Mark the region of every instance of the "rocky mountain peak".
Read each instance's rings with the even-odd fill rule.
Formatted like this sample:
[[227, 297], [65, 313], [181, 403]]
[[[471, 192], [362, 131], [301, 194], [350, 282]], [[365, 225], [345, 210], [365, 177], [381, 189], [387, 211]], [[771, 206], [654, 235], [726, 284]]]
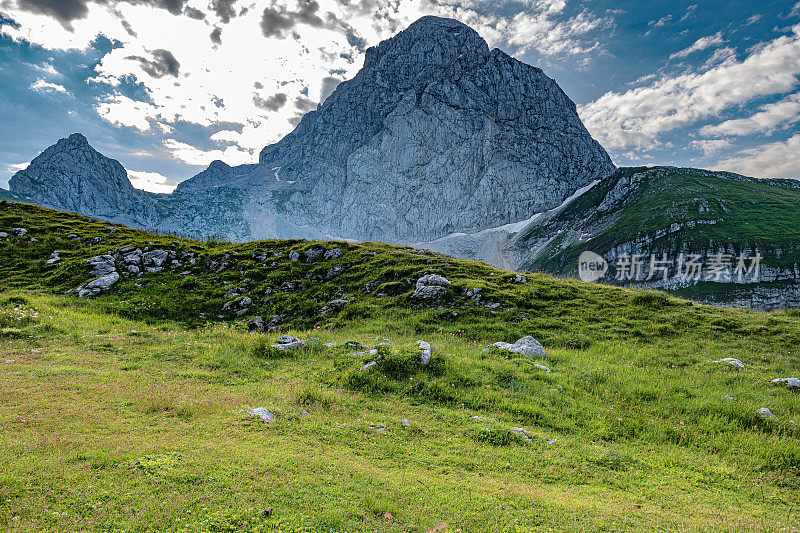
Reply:
[[28, 167], [12, 176], [9, 185], [13, 192], [32, 198], [41, 205], [120, 220], [120, 214], [142, 209], [141, 202], [146, 195], [132, 186], [125, 170], [119, 162], [100, 153], [91, 146], [85, 136], [79, 133], [74, 133], [68, 137], [61, 139], [33, 159]]
[[367, 50], [363, 69], [366, 73], [379, 72], [384, 75], [395, 75], [410, 84], [415, 80], [453, 70], [473, 68], [486, 60], [489, 53], [489, 46], [473, 29], [456, 20], [431, 16], [427, 16], [418, 20], [397, 35]]

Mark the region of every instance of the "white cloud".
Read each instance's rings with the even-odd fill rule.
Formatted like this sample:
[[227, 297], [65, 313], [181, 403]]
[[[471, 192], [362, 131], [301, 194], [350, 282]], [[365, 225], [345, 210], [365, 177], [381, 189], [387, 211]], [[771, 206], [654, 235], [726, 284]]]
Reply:
[[27, 169], [30, 164], [30, 162], [21, 162], [23, 163], [9, 164], [8, 166], [8, 170], [14, 172], [16, 172], [22, 170]]
[[62, 74], [57, 71], [50, 63], [46, 63], [40, 65], [32, 64], [30, 66], [40, 72], [44, 74], [49, 75], [55, 77], [62, 77]]
[[159, 173], [155, 172], [139, 171], [127, 170], [128, 177], [135, 188], [151, 192], [160, 193], [171, 193], [177, 185], [177, 182]]
[[700, 133], [706, 136], [722, 136], [726, 135], [743, 136], [758, 133], [770, 134], [780, 127], [788, 127], [800, 121], [800, 92], [788, 96], [779, 101], [761, 106], [759, 112], [744, 118], [728, 120], [716, 125], [712, 125], [701, 128]]
[[[232, 16], [227, 22], [209, 9], [209, 0], [188, 0], [186, 6], [206, 12], [204, 19], [173, 15], [166, 10], [143, 4], [90, 2], [85, 17], [70, 21], [71, 31], [54, 18], [20, 9], [18, 0], [6, 0], [3, 8], [19, 26], [2, 25], [0, 34], [51, 50], [86, 49], [99, 33], [120, 45], [101, 58], [91, 82], [111, 89], [93, 105], [98, 114], [110, 123], [165, 137], [175, 157], [193, 162], [221, 158], [230, 164], [253, 159], [259, 150], [290, 132], [302, 112], [293, 104], [301, 97], [318, 103], [330, 88], [330, 78], [350, 79], [360, 68], [363, 47], [354, 36], [370, 46], [393, 35], [424, 14], [454, 17], [474, 27], [493, 46], [505, 46], [512, 52], [534, 50], [544, 57], [582, 57], [598, 48], [597, 31], [614, 25], [610, 14], [599, 17], [585, 10], [572, 17], [566, 16], [566, 0], [526, 0], [505, 16], [483, 14], [495, 7], [493, 0], [398, 0], [391, 2], [342, 2], [338, 0], [318, 0], [308, 6], [319, 5], [320, 27], [296, 21], [284, 38], [263, 36], [262, 19], [266, 7], [296, 13], [298, 6], [297, 0], [255, 0], [241, 6], [249, 8], [245, 14]], [[216, 142], [231, 144], [200, 157], [199, 148], [174, 145], [173, 131], [182, 122], [226, 131], [213, 136]], [[146, 89], [148, 102], [135, 101], [122, 89], [132, 77]], [[174, 62], [165, 63], [165, 58], [174, 58]]]
[[691, 148], [698, 150], [702, 150], [705, 156], [712, 155], [728, 147], [732, 146], [733, 142], [729, 139], [712, 139], [708, 140], [694, 140], [689, 143]]
[[719, 32], [713, 35], [700, 38], [692, 45], [669, 56], [670, 60], [677, 58], [685, 58], [695, 52], [701, 51], [714, 46], [722, 44], [726, 41], [722, 38], [722, 32]]
[[760, 177], [800, 178], [800, 134], [796, 134], [784, 141], [770, 143], [747, 149], [732, 157], [718, 161], [714, 168], [718, 170], [728, 170], [751, 176]]
[[215, 160], [221, 160], [230, 165], [235, 165], [253, 163], [257, 161], [257, 155], [253, 152], [241, 149], [237, 146], [229, 146], [223, 150], [204, 150], [188, 144], [172, 139], [168, 139], [164, 141], [164, 145], [175, 158], [190, 165], [203, 167], [207, 166]]
[[51, 93], [49, 94], [59, 93], [70, 96], [72, 95], [61, 85], [53, 83], [47, 81], [42, 78], [38, 78], [35, 82], [31, 84], [29, 88], [34, 91], [41, 93]]
[[726, 109], [744, 104], [756, 98], [789, 92], [796, 87], [800, 73], [800, 25], [793, 27], [791, 35], [784, 35], [751, 50], [748, 56], [741, 61], [731, 58], [707, 70], [696, 72], [691, 71], [671, 77], [666, 75], [649, 85], [635, 88], [623, 93], [608, 92], [597, 100], [579, 108], [579, 113], [590, 132], [607, 148], [634, 148], [638, 150], [647, 150], [658, 146], [660, 134], [718, 115]]

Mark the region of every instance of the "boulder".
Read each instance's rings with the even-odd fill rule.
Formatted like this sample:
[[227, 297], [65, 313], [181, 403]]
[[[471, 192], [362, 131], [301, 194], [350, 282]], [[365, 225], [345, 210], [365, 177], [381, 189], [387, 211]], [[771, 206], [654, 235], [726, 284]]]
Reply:
[[428, 274], [419, 278], [417, 282], [415, 291], [412, 295], [412, 298], [420, 300], [436, 300], [440, 299], [446, 295], [447, 291], [446, 287], [450, 285], [450, 281], [443, 277], [435, 274]]
[[114, 271], [108, 274], [99, 277], [75, 289], [75, 290], [79, 298], [94, 297], [100, 293], [108, 290], [118, 281], [120, 277], [118, 273]]
[[17, 237], [21, 237], [25, 236], [28, 232], [28, 230], [24, 228], [16, 227], [18, 228], [12, 228], [12, 235]]
[[116, 271], [116, 264], [113, 256], [107, 254], [100, 256], [100, 255], [92, 257], [91, 259], [87, 260], [85, 264], [91, 268], [93, 277], [104, 276]]
[[300, 258], [300, 254], [298, 251], [294, 250], [290, 250], [289, 255], [289, 259], [292, 261], [298, 261]]
[[52, 264], [56, 263], [61, 260], [60, 253], [60, 251], [56, 250], [54, 251], [53, 251], [50, 257], [46, 262], [46, 264]]
[[248, 411], [249, 415], [260, 418], [265, 424], [269, 424], [275, 421], [275, 418], [273, 414], [269, 412], [269, 410], [263, 407], [259, 407]]
[[282, 351], [286, 351], [293, 350], [302, 346], [305, 344], [305, 341], [295, 337], [288, 335], [282, 335], [276, 340], [276, 344], [273, 344], [272, 347]]
[[767, 419], [767, 420], [776, 418], [776, 417], [768, 408], [764, 407], [760, 408], [756, 411], [762, 418]]
[[163, 271], [163, 265], [169, 256], [169, 251], [158, 249], [157, 249], [143, 253], [141, 261], [145, 271], [152, 273]]
[[324, 255], [324, 250], [319, 248], [309, 248], [304, 251], [303, 254], [308, 261], [315, 261]]
[[266, 331], [266, 325], [263, 320], [260, 316], [257, 316], [251, 320], [248, 324], [248, 330], [252, 333], [261, 333]]
[[527, 336], [517, 340], [514, 344], [503, 342], [498, 342], [491, 345], [483, 351], [487, 351], [493, 347], [503, 350], [528, 356], [535, 359], [547, 358], [546, 353], [542, 345], [531, 336]]
[[420, 340], [416, 342], [420, 350], [420, 363], [422, 366], [426, 366], [430, 363], [431, 357], [431, 345], [427, 342]]
[[724, 358], [717, 360], [711, 362], [721, 364], [726, 363], [732, 366], [739, 368], [744, 368], [745, 366], [741, 361], [735, 358]]
[[796, 391], [800, 391], [800, 378], [792, 377], [786, 378], [778, 378], [771, 381], [772, 385], [785, 385], [787, 389], [791, 389]]
[[324, 255], [324, 259], [327, 260], [331, 260], [336, 259], [342, 256], [342, 252], [340, 248], [337, 247], [326, 251]]

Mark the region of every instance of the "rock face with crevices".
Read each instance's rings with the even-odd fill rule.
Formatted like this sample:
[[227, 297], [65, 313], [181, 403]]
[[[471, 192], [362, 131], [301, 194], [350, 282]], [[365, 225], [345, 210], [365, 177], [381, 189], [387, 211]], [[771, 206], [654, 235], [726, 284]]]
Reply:
[[233, 167], [220, 162], [181, 184], [172, 195], [154, 195], [133, 189], [121, 164], [94, 151], [79, 133], [57, 142], [12, 179], [10, 188], [33, 202], [148, 228], [194, 235], [220, 235], [236, 241], [272, 237], [341, 238], [406, 243], [436, 239], [454, 232], [473, 231], [526, 219], [533, 214], [555, 207], [578, 189], [611, 173], [614, 168], [605, 150], [592, 139], [578, 117], [575, 105], [541, 69], [527, 65], [488, 45], [474, 30], [455, 20], [425, 16], [394, 37], [367, 50], [362, 70], [352, 79], [341, 83], [317, 110], [307, 113], [292, 133], [261, 151], [258, 163]]

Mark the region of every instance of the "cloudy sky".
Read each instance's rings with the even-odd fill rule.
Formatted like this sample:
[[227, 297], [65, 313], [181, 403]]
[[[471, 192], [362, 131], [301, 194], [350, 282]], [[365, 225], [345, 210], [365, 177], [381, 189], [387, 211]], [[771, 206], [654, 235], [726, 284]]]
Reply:
[[617, 165], [668, 164], [730, 170], [761, 177], [800, 177], [800, 1], [687, 1], [549, 0], [0, 0], [0, 188], [44, 148], [73, 132], [83, 132], [95, 148], [125, 165], [136, 187], [165, 193], [218, 158], [232, 165], [256, 161], [260, 149], [288, 133], [303, 115], [361, 67], [364, 50], [402, 29], [424, 14], [454, 17], [473, 26], [488, 42], [521, 60], [544, 69], [571, 96], [591, 133], [607, 148]]

